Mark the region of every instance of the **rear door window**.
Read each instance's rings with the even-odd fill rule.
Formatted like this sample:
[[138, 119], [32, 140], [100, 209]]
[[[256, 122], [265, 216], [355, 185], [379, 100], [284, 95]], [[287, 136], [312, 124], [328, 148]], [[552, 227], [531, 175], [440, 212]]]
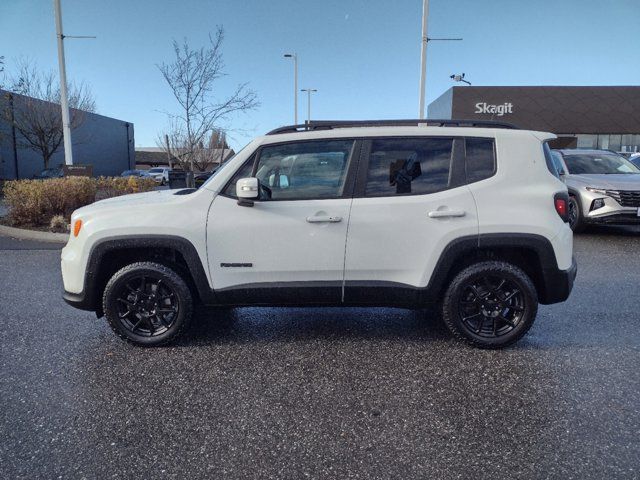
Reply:
[[368, 167], [365, 196], [369, 197], [405, 195], [423, 195], [448, 189], [450, 184], [453, 143], [453, 138], [430, 138], [390, 138], [376, 139], [371, 142], [371, 149], [368, 161]]

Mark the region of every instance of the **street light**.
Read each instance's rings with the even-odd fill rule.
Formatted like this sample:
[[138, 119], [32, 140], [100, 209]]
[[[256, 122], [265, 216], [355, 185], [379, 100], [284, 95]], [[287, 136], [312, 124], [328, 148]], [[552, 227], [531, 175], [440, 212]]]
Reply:
[[424, 113], [426, 82], [426, 67], [427, 47], [428, 41], [461, 41], [463, 38], [429, 38], [427, 35], [429, 0], [423, 0], [422, 30], [421, 51], [421, 67], [420, 82], [419, 105], [419, 119], [425, 119]]
[[284, 54], [284, 58], [293, 58], [294, 64], [294, 124], [297, 125], [298, 123], [298, 58], [296, 53], [291, 54]]
[[74, 36], [64, 35], [62, 29], [62, 17], [60, 0], [53, 0], [57, 42], [60, 83], [61, 104], [62, 116], [63, 136], [65, 156], [65, 165], [73, 165], [71, 135], [70, 120], [66, 74], [64, 51], [64, 38], [97, 38], [94, 36]]
[[319, 90], [315, 89], [312, 89], [309, 88], [305, 89], [301, 89], [302, 92], [307, 92], [308, 100], [308, 106], [307, 123], [310, 123], [311, 117], [311, 94], [316, 92]]

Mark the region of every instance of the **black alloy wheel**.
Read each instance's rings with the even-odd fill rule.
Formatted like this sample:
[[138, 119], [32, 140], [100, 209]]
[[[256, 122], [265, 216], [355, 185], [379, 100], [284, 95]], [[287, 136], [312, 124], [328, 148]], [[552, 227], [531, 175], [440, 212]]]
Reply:
[[524, 335], [532, 325], [537, 313], [537, 293], [531, 279], [518, 267], [510, 263], [498, 261], [487, 261], [472, 265], [459, 272], [450, 284], [443, 301], [443, 318], [454, 336], [482, 348], [500, 348], [514, 343]]
[[525, 308], [523, 293], [514, 282], [503, 277], [495, 275], [487, 274], [471, 279], [463, 285], [463, 292], [458, 302], [458, 314], [466, 328], [476, 335], [490, 338], [499, 337], [513, 330], [522, 319]]
[[188, 287], [182, 278], [173, 270], [163, 265], [149, 262], [142, 262], [129, 265], [115, 273], [107, 285], [103, 297], [103, 307], [108, 321], [113, 329], [121, 338], [140, 345], [153, 346], [167, 343], [181, 334], [189, 322], [192, 310], [192, 298]]
[[174, 291], [160, 278], [141, 274], [128, 279], [120, 288], [116, 299], [118, 303], [118, 316], [121, 322], [130, 332], [148, 336], [157, 336], [167, 331], [173, 324], [179, 311], [179, 305]]

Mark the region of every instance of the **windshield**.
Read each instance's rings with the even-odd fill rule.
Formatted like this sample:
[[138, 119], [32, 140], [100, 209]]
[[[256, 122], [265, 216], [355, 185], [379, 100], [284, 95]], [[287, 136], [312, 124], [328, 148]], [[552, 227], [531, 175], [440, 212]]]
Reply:
[[240, 150], [229, 157], [222, 163], [220, 165], [211, 175], [199, 188], [205, 187], [208, 184], [229, 164], [229, 162], [244, 150], [248, 144], [243, 147]]
[[163, 169], [161, 168], [153, 168], [148, 171], [150, 173], [162, 173], [163, 171]]
[[635, 174], [640, 173], [640, 170], [630, 162], [621, 156], [611, 153], [601, 152], [603, 153], [593, 153], [565, 154], [564, 159], [570, 174]]

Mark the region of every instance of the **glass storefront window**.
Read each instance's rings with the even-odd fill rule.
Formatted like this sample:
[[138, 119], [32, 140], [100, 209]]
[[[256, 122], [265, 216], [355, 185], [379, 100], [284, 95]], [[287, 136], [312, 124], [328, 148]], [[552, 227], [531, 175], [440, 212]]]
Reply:
[[622, 135], [610, 135], [609, 138], [609, 149], [616, 152], [621, 150], [621, 139]]
[[597, 135], [585, 134], [578, 134], [577, 137], [577, 148], [593, 149], [597, 148]]
[[604, 135], [600, 134], [598, 136], [598, 147], [596, 148], [603, 149], [609, 149], [609, 135], [607, 134]]
[[622, 135], [621, 151], [630, 152], [638, 151], [640, 147], [638, 140], [640, 140], [640, 135], [626, 134], [628, 135]]
[[[575, 136], [577, 143], [575, 146], [563, 147], [564, 148], [601, 149], [617, 152], [640, 152], [640, 134], [579, 134]], [[569, 136], [560, 136], [559, 139], [565, 139], [570, 138]]]

